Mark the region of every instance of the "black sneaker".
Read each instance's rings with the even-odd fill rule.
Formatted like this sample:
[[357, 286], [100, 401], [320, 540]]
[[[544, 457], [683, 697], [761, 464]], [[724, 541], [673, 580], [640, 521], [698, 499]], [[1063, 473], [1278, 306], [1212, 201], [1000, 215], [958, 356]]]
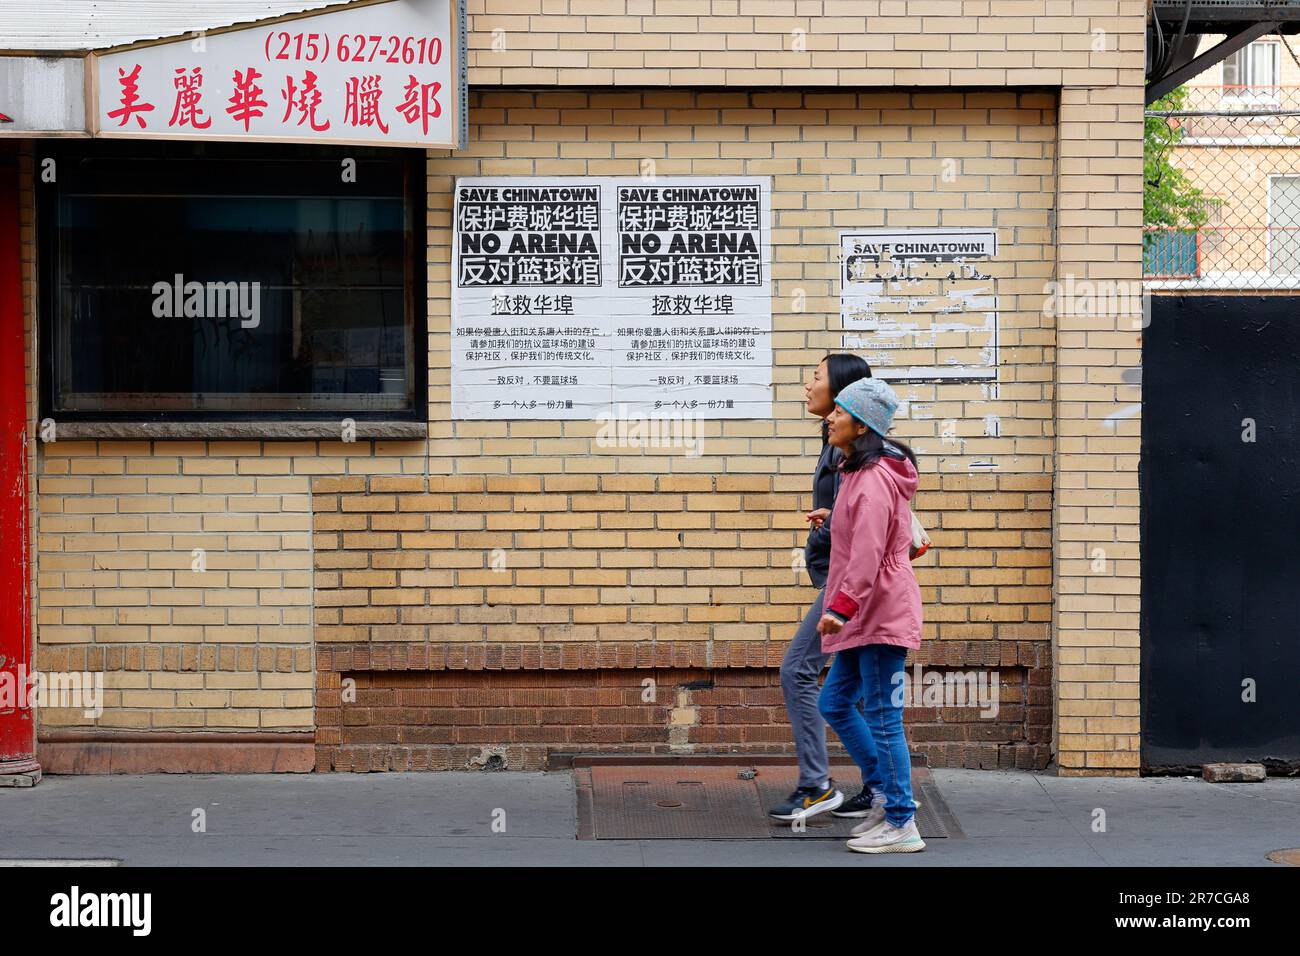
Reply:
[[871, 809], [873, 796], [869, 788], [864, 787], [859, 794], [843, 802], [838, 808], [833, 811], [833, 816], [845, 818], [858, 818], [867, 816]]
[[795, 790], [786, 801], [769, 811], [769, 816], [774, 819], [784, 821], [791, 821], [808, 818], [824, 812], [833, 810], [843, 802], [843, 794], [836, 789], [832, 779], [825, 788], [819, 786], [809, 787], [802, 787]]

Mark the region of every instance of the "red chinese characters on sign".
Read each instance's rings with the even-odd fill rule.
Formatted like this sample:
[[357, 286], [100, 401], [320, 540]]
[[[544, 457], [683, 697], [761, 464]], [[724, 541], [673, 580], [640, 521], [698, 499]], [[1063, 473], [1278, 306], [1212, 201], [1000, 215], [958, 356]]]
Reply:
[[[442, 117], [441, 82], [423, 82], [412, 73], [401, 87], [400, 103], [383, 105], [384, 73], [354, 75], [342, 79], [342, 103], [338, 97], [338, 87], [327, 82], [323, 91], [318, 73], [306, 68], [300, 77], [286, 74], [279, 94], [285, 105], [282, 117], [259, 123], [259, 133], [291, 132], [294, 127], [317, 133], [331, 132], [333, 120], [341, 120], [344, 126], [359, 130], [368, 128], [374, 137], [389, 135], [390, 128], [383, 115], [396, 112], [408, 126], [428, 137], [432, 121]], [[228, 127], [215, 127], [204, 105], [204, 92], [211, 80], [202, 66], [177, 66], [171, 69], [175, 100], [167, 127], [224, 132]], [[261, 81], [266, 77], [253, 66], [233, 71], [226, 115], [246, 133], [251, 133], [255, 121], [266, 117], [270, 107]], [[117, 68], [121, 104], [104, 115], [119, 127], [127, 127], [133, 118], [140, 130], [148, 130], [146, 117], [156, 106], [144, 100], [141, 91], [142, 64], [136, 64], [128, 71], [127, 67]], [[225, 97], [225, 91], [218, 85], [216, 98]], [[400, 82], [391, 76], [386, 78], [397, 86]], [[146, 91], [156, 91], [156, 87], [146, 85]]]
[[379, 114], [379, 99], [381, 95], [380, 74], [349, 78], [346, 85], [346, 97], [344, 123], [355, 127], [366, 126], [375, 126], [387, 135], [389, 129]]
[[201, 68], [196, 66], [188, 72], [182, 67], [175, 70], [176, 75], [172, 81], [177, 91], [175, 106], [167, 126], [180, 126], [189, 125], [197, 129], [205, 129], [211, 127], [211, 117], [202, 118], [204, 111], [199, 104], [202, 95], [200, 90], [203, 80]]
[[129, 74], [122, 68], [118, 68], [119, 82], [123, 87], [120, 107], [106, 114], [111, 119], [120, 119], [119, 126], [125, 126], [130, 118], [134, 117], [141, 129], [147, 128], [144, 117], [138, 114], [154, 110], [154, 105], [146, 103], [139, 103], [138, 82], [141, 69], [141, 65], [137, 63]]
[[234, 71], [233, 81], [235, 91], [229, 100], [233, 105], [225, 110], [237, 122], [242, 122], [247, 133], [250, 128], [251, 119], [264, 116], [264, 109], [269, 105], [262, 97], [264, 90], [254, 82], [263, 75], [250, 65], [246, 72]]
[[437, 99], [437, 95], [442, 85], [438, 82], [420, 84], [414, 75], [408, 74], [410, 80], [404, 88], [404, 100], [396, 109], [405, 117], [407, 124], [422, 123], [423, 133], [427, 135], [429, 130], [429, 118], [438, 118], [441, 114], [441, 106]]
[[296, 86], [292, 76], [286, 76], [286, 86], [281, 95], [286, 101], [286, 110], [281, 122], [288, 122], [295, 108], [299, 113], [297, 125], [301, 126], [307, 121], [313, 131], [322, 132], [329, 129], [331, 121], [327, 120], [322, 124], [318, 124], [316, 112], [322, 101], [322, 97], [316, 86], [318, 75], [307, 69], [301, 87]]

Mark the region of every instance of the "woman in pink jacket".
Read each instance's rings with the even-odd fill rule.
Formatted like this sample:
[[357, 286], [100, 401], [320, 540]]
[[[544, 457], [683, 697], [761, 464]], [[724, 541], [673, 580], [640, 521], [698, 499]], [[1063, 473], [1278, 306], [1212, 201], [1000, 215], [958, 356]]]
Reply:
[[[829, 441], [843, 452], [841, 481], [833, 512], [830, 566], [824, 592], [825, 608], [819, 627], [823, 652], [837, 655], [818, 699], [819, 710], [860, 768], [873, 794], [883, 792], [885, 802], [854, 829], [848, 848], [863, 853], [915, 852], [925, 848], [916, 828], [910, 778], [910, 755], [903, 728], [903, 693], [906, 652], [921, 645], [921, 595], [908, 557], [912, 538], [909, 502], [919, 485], [915, 455], [904, 444], [886, 440], [899, 399], [881, 379], [867, 378], [852, 383], [839, 392], [829, 423]], [[866, 720], [854, 704], [864, 699]]]

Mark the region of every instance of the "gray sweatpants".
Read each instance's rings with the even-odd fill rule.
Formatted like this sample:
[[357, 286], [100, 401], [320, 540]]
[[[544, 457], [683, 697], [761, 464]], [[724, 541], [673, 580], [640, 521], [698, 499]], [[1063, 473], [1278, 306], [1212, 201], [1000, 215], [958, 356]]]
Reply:
[[799, 770], [799, 787], [820, 786], [829, 776], [825, 721], [818, 710], [819, 676], [830, 655], [822, 653], [817, 626], [823, 614], [823, 592], [819, 592], [788, 648], [780, 672], [785, 705], [792, 728]]

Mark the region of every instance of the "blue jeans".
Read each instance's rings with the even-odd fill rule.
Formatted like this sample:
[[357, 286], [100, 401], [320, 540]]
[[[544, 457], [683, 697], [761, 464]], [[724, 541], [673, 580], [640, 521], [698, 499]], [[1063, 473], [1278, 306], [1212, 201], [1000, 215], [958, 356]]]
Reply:
[[[850, 755], [862, 770], [863, 778], [873, 793], [884, 792], [886, 819], [894, 826], [903, 827], [915, 814], [915, 805], [912, 798], [909, 748], [904, 735], [902, 695], [896, 674], [905, 673], [906, 648], [891, 645], [873, 644], [838, 651], [818, 699], [818, 710], [840, 738]], [[865, 720], [854, 704], [861, 698], [865, 700]]]

